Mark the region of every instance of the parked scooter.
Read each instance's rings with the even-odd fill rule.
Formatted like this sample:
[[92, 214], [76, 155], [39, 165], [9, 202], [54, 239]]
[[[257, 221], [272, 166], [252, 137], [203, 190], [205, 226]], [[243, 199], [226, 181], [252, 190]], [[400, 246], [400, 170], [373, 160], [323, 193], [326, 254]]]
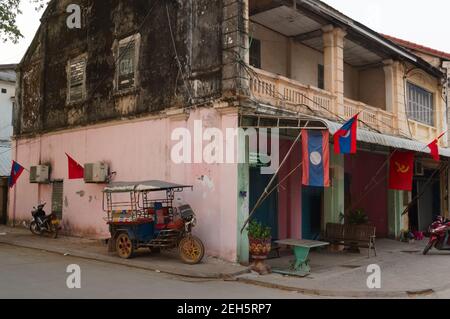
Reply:
[[428, 253], [430, 249], [434, 247], [438, 250], [450, 250], [450, 220], [445, 218], [439, 215], [429, 228], [428, 232], [430, 237], [429, 241], [423, 252], [424, 256]]
[[51, 235], [52, 238], [57, 238], [58, 234], [59, 226], [60, 222], [56, 215], [52, 212], [48, 217], [43, 209], [47, 203], [43, 203], [33, 208], [32, 213], [32, 219], [29, 227], [31, 232], [36, 235], [42, 235], [47, 233]]

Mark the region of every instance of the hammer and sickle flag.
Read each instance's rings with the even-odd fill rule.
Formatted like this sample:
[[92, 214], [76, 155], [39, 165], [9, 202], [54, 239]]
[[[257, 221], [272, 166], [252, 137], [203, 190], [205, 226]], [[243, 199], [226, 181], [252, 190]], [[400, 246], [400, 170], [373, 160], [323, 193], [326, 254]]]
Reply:
[[392, 156], [390, 162], [390, 168], [389, 189], [395, 190], [399, 190], [412, 191], [413, 178], [414, 170], [414, 157], [415, 153], [409, 151], [405, 152], [401, 151], [396, 151]]

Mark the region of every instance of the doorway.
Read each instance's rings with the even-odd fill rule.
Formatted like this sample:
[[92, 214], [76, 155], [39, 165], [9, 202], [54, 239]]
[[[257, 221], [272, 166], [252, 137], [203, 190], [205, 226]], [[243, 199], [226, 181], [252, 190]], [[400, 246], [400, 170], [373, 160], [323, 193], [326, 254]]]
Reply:
[[324, 188], [316, 187], [302, 187], [302, 238], [310, 240], [316, 240], [319, 236], [321, 232], [322, 218], [323, 214], [323, 208]]
[[7, 217], [8, 187], [8, 179], [6, 178], [0, 178], [0, 224], [4, 226], [7, 222]]
[[[255, 212], [253, 219], [258, 221], [262, 223], [263, 225], [271, 227], [271, 234], [273, 239], [278, 239], [278, 193], [275, 191], [265, 200]], [[250, 192], [249, 197], [250, 209], [252, 209], [258, 200], [261, 195], [263, 194], [266, 187], [274, 175], [261, 174], [261, 168], [256, 166], [254, 167], [250, 167]], [[276, 179], [273, 185], [277, 184]]]
[[440, 186], [440, 182], [439, 178], [434, 178], [430, 181], [431, 176], [434, 172], [431, 170], [425, 170], [424, 176], [416, 177], [413, 184], [412, 198], [416, 198], [420, 196], [411, 208], [409, 214], [410, 228], [413, 230], [426, 231], [436, 217], [441, 214]]

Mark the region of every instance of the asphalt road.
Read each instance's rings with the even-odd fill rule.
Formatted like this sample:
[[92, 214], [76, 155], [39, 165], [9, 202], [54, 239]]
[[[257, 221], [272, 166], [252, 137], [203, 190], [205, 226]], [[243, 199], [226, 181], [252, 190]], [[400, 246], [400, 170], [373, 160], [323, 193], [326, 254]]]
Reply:
[[[170, 276], [164, 274], [123, 266], [88, 260], [29, 249], [0, 244], [0, 299], [21, 298], [48, 298], [52, 299], [71, 298], [93, 298], [122, 299], [126, 298], [141, 299], [160, 299], [173, 298], [177, 299], [196, 298], [202, 299], [219, 298], [244, 298], [273, 299], [310, 298], [301, 294], [254, 286], [232, 281], [202, 281]], [[73, 264], [79, 265], [81, 272], [81, 289], [68, 289], [66, 282], [71, 273], [67, 273], [67, 267]]]

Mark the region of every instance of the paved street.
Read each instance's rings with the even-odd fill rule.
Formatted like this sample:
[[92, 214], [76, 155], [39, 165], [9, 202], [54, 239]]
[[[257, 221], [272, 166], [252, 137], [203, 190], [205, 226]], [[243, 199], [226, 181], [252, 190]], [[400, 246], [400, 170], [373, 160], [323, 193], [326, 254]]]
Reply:
[[[0, 298], [198, 298], [202, 299], [211, 298], [308, 298], [298, 293], [287, 292], [229, 281], [192, 280], [134, 268], [65, 256], [29, 249], [0, 244]], [[66, 271], [67, 266], [71, 264], [78, 264], [81, 268], [81, 289], [67, 289], [66, 280], [69, 275]]]

